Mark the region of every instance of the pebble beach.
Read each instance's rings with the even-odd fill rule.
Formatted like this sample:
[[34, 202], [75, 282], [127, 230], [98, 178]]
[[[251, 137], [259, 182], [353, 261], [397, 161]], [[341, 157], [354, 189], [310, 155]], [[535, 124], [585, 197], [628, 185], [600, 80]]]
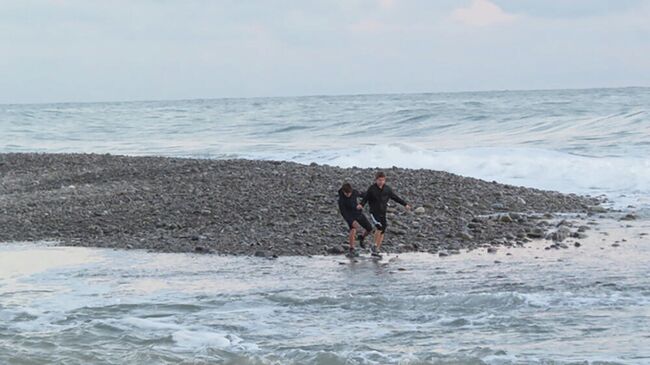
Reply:
[[[372, 183], [376, 168], [343, 168], [314, 164], [253, 160], [218, 160], [160, 157], [137, 157], [96, 154], [0, 153], [0, 241], [53, 241], [62, 245], [149, 250], [159, 252], [192, 252], [273, 257], [280, 256], [338, 255], [345, 253], [347, 228], [337, 209], [337, 191], [343, 182], [350, 182], [354, 188], [363, 191]], [[388, 177], [387, 183], [415, 209], [408, 211], [394, 202], [389, 208], [389, 228], [383, 248], [387, 253], [428, 252], [442, 256], [477, 249], [495, 250], [500, 246], [521, 246], [532, 240], [547, 240], [552, 248], [563, 246], [566, 239], [574, 239], [577, 247], [590, 227], [585, 223], [588, 217], [607, 211], [596, 198], [500, 184], [438, 171], [392, 167], [384, 170]], [[569, 214], [579, 220], [559, 219], [563, 214]]]

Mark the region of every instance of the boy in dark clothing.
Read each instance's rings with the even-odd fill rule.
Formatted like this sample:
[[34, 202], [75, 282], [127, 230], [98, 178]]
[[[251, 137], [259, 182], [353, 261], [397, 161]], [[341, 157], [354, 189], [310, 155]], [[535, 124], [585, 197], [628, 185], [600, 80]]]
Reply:
[[372, 226], [361, 210], [358, 207], [357, 197], [364, 198], [365, 194], [359, 192], [353, 189], [349, 183], [344, 183], [339, 191], [338, 203], [340, 212], [347, 223], [349, 228], [349, 256], [357, 256], [354, 245], [357, 236], [357, 230], [360, 226], [364, 228], [364, 233], [359, 236], [360, 244], [363, 248], [363, 241], [372, 229]]
[[380, 256], [379, 253], [386, 229], [387, 225], [386, 217], [387, 203], [391, 199], [406, 207], [407, 211], [411, 208], [409, 204], [394, 193], [392, 189], [387, 185], [385, 185], [386, 177], [384, 173], [380, 171], [375, 175], [375, 183], [369, 187], [361, 202], [357, 208], [362, 209], [365, 204], [369, 203], [371, 219], [376, 228], [375, 235], [375, 247], [373, 247], [373, 256]]

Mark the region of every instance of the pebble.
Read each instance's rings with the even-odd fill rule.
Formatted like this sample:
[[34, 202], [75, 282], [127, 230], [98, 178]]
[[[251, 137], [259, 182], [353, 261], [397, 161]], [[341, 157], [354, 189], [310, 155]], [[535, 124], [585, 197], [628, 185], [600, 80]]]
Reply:
[[622, 217], [621, 220], [626, 221], [636, 220], [637, 219], [637, 215], [632, 213], [629, 213]]

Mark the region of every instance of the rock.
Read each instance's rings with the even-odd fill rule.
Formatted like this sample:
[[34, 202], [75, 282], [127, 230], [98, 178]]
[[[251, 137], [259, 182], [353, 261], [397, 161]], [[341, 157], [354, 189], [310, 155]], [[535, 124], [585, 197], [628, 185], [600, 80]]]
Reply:
[[425, 208], [421, 206], [419, 207], [418, 207], [414, 210], [414, 214], [415, 213], [419, 215], [425, 214], [426, 212]]
[[499, 221], [505, 223], [512, 223], [513, 221], [512, 217], [507, 213], [505, 214], [504, 214], [499, 217]]
[[446, 257], [450, 255], [447, 253], [448, 252], [442, 251], [438, 253], [439, 257]]
[[492, 203], [490, 207], [495, 210], [499, 210], [504, 211], [502, 210], [507, 210], [507, 207], [502, 203]]
[[636, 220], [637, 219], [637, 215], [632, 213], [628, 213], [623, 217], [619, 220], [626, 221]]
[[266, 251], [262, 250], [258, 250], [254, 252], [254, 256], [257, 257], [267, 257], [268, 255], [268, 253]]
[[579, 232], [574, 232], [569, 235], [573, 238], [584, 239], [588, 237], [586, 234], [578, 231]]
[[492, 254], [497, 253], [498, 250], [496, 249], [498, 248], [490, 247], [488, 249], [487, 247], [487, 252]]
[[474, 238], [469, 232], [465, 231], [462, 231], [458, 233], [458, 237], [462, 238], [464, 240], [468, 241], [473, 239]]
[[574, 245], [576, 247], [581, 247], [581, 243], [579, 242], [575, 242]]
[[565, 226], [560, 226], [556, 231], [551, 234], [551, 237], [553, 241], [559, 242], [563, 241], [571, 235], [571, 233], [570, 229]]
[[594, 205], [596, 206], [592, 206], [588, 207], [588, 211], [592, 213], [606, 213], [607, 211], [607, 209], [599, 205]]
[[540, 238], [544, 238], [544, 232], [541, 228], [537, 227], [536, 227], [531, 230], [532, 231], [527, 232], [527, 237], [532, 238], [538, 239]]
[[618, 243], [614, 243], [610, 246], [614, 247], [618, 247], [621, 245]]
[[336, 246], [329, 248], [325, 251], [329, 254], [338, 255], [343, 254], [347, 251], [340, 246]]

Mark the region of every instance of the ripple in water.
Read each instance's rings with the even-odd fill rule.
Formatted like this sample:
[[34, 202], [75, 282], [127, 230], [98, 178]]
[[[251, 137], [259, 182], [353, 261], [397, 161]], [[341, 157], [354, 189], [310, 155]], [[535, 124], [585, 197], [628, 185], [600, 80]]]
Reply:
[[544, 251], [541, 242], [522, 249], [502, 250], [497, 255], [475, 252], [443, 258], [422, 254], [407, 254], [379, 264], [368, 260], [353, 264], [341, 257], [287, 257], [274, 260], [209, 255], [171, 254], [61, 247], [29, 244], [5, 244], [0, 247], [0, 363], [133, 364], [214, 364], [574, 364], [647, 364], [650, 359], [650, 338], [646, 329], [650, 319], [649, 238], [639, 235], [650, 228], [646, 220], [629, 227], [610, 222], [608, 241], [627, 237], [628, 241], [616, 249], [596, 235], [579, 249]]

